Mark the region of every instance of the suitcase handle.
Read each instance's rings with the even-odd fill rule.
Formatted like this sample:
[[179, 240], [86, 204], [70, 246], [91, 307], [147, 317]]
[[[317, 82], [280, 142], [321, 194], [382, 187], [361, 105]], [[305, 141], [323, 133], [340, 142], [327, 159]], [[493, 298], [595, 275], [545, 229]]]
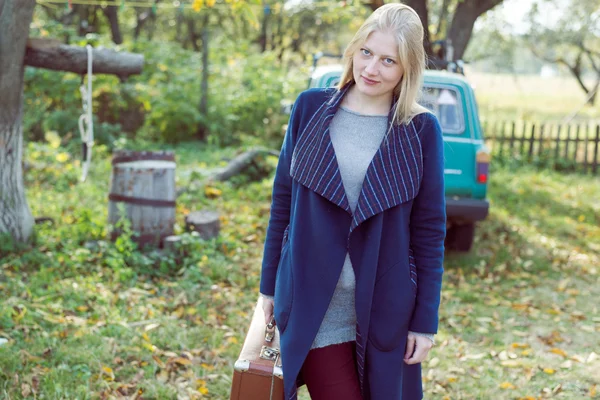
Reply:
[[271, 318], [270, 322], [266, 325], [265, 332], [265, 342], [269, 343], [272, 342], [275, 334], [275, 322], [274, 317], [271, 317]]

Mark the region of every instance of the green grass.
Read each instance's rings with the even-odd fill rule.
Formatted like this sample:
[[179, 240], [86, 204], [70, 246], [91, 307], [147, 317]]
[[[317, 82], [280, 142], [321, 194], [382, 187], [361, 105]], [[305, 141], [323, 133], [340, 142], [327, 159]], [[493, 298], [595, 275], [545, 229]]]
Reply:
[[[38, 224], [34, 246], [17, 249], [0, 240], [0, 336], [11, 340], [0, 348], [0, 398], [88, 399], [111, 398], [139, 393], [146, 399], [206, 398], [228, 399], [233, 363], [238, 355], [253, 304], [257, 297], [262, 247], [269, 210], [271, 175], [252, 181], [239, 178], [233, 182], [213, 184], [214, 192], [196, 188], [178, 198], [176, 230], [182, 234], [184, 213], [202, 208], [217, 209], [221, 214], [221, 237], [205, 242], [187, 234], [180, 252], [163, 257], [134, 250], [127, 236], [115, 244], [105, 241], [110, 157], [100, 148], [88, 182], [78, 183], [76, 162], [55, 160], [57, 149], [39, 145], [28, 151], [31, 160], [45, 167], [27, 172], [28, 199], [35, 216], [46, 215], [55, 218], [55, 225]], [[492, 170], [490, 192], [491, 216], [478, 225], [475, 249], [467, 254], [447, 254], [438, 342], [424, 366], [426, 399], [475, 399], [600, 398], [600, 343], [599, 284], [600, 262], [600, 187], [597, 177], [502, 167]], [[235, 154], [235, 150], [189, 144], [176, 147], [178, 186], [187, 186], [200, 169], [220, 167]], [[259, 164], [274, 166], [276, 159], [268, 158]]]
[[466, 76], [469, 81], [475, 88], [476, 95], [479, 105], [480, 114], [486, 119], [509, 121], [521, 120], [528, 121], [563, 121], [568, 117], [575, 115], [574, 121], [586, 121], [590, 119], [600, 119], [600, 96], [596, 101], [594, 106], [585, 105], [586, 95], [578, 85], [575, 79], [570, 76], [544, 77], [533, 75], [488, 74], [467, 69]]

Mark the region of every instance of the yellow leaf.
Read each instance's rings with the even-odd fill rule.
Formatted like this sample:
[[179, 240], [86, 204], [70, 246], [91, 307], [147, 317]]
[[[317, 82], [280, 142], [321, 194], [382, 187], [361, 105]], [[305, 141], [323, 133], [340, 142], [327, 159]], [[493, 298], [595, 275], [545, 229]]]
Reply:
[[589, 390], [589, 397], [593, 397], [596, 396], [597, 391], [596, 387], [598, 386], [595, 384], [591, 386]]
[[148, 334], [144, 332], [142, 335], [142, 338], [147, 342], [151, 342], [151, 341], [148, 335], [146, 335]]
[[514, 389], [516, 388], [512, 383], [508, 382], [504, 382], [500, 384], [500, 388], [505, 389]]
[[206, 3], [207, 7], [213, 7], [215, 5], [216, 1], [217, 0], [206, 0]]
[[238, 342], [237, 338], [236, 338], [232, 336], [233, 337], [230, 337], [228, 338], [228, 342], [233, 344], [237, 344]]
[[521, 348], [525, 349], [529, 347], [529, 344], [523, 343], [512, 343], [512, 348]]
[[198, 389], [198, 390], [200, 393], [204, 395], [208, 394], [209, 391], [208, 390], [206, 387], [203, 386]]
[[566, 352], [564, 350], [557, 348], [553, 348], [549, 351], [552, 353], [560, 355], [564, 357], [566, 357], [568, 356]]
[[151, 352], [154, 352], [156, 348], [155, 346], [147, 342], [143, 342], [142, 345], [145, 348]]
[[47, 140], [50, 145], [51, 148], [56, 149], [60, 146], [61, 140], [57, 132], [53, 131], [47, 131], [45, 135], [45, 139]]
[[105, 375], [104, 379], [110, 381], [114, 380], [115, 377], [112, 368], [105, 366], [104, 367], [103, 365], [102, 370]]
[[186, 310], [186, 314], [189, 315], [193, 315], [198, 311], [193, 307], [188, 307]]
[[214, 366], [204, 363], [200, 363], [202, 364], [200, 366], [205, 369], [209, 371], [212, 371], [214, 368]]
[[69, 154], [65, 152], [61, 152], [56, 155], [56, 160], [60, 162], [61, 163], [63, 163], [69, 160], [70, 156]]
[[88, 307], [84, 305], [80, 306], [79, 305], [76, 309], [79, 311], [84, 312], [88, 310]]
[[222, 192], [220, 189], [208, 186], [206, 186], [205, 189], [205, 195], [210, 198], [213, 198], [221, 196]]
[[182, 318], [182, 317], [184, 314], [185, 310], [183, 306], [179, 306], [172, 314], [178, 318]]
[[199, 12], [202, 8], [204, 4], [204, 1], [202, 0], [194, 0], [192, 7], [194, 11]]
[[585, 221], [585, 217], [584, 215], [580, 215], [578, 218], [579, 223], [580, 222], [584, 222]]
[[543, 371], [544, 372], [547, 374], [554, 374], [555, 372], [555, 370], [550, 368], [544, 368]]
[[177, 363], [181, 365], [190, 365], [192, 364], [191, 360], [181, 357], [176, 357], [171, 361]]
[[165, 368], [165, 364], [163, 362], [158, 356], [154, 355], [152, 357], [158, 365], [161, 368]]

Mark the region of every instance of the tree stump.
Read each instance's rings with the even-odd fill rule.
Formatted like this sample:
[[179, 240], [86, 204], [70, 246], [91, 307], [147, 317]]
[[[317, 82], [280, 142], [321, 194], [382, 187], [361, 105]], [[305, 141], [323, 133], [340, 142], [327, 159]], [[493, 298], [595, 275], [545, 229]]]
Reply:
[[176, 235], [172, 235], [164, 238], [163, 243], [163, 249], [166, 251], [174, 251], [179, 243], [181, 243], [181, 236]]
[[205, 210], [203, 211], [195, 211], [190, 213], [185, 217], [186, 229], [188, 231], [197, 231], [202, 239], [207, 240], [217, 237], [220, 230], [220, 225], [219, 212]]
[[[176, 194], [175, 189], [175, 169], [176, 165], [173, 152], [147, 152], [117, 151], [113, 156], [113, 168], [111, 178], [109, 201], [109, 224], [114, 226], [121, 217], [118, 208], [118, 204], [124, 204], [126, 217], [130, 221], [132, 231], [138, 234], [133, 239], [141, 245], [149, 244], [160, 245], [161, 240], [173, 234], [175, 219]], [[121, 230], [113, 228], [110, 236], [113, 240], [120, 234]]]

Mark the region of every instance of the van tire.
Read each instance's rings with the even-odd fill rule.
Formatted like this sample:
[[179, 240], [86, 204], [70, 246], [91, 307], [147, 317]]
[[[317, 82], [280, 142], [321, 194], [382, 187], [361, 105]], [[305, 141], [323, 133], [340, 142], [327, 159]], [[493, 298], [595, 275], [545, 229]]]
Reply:
[[449, 228], [447, 232], [446, 239], [446, 247], [450, 250], [461, 252], [467, 252], [471, 249], [474, 239], [475, 227], [475, 223], [467, 223], [460, 225], [454, 225]]

